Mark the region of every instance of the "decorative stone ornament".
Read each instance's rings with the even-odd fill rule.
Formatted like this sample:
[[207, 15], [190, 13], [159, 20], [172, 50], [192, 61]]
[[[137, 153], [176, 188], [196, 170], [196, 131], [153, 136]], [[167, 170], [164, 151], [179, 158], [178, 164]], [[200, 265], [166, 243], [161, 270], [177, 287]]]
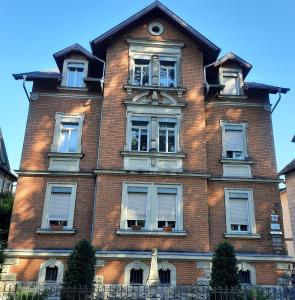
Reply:
[[153, 250], [152, 248], [152, 252], [151, 265], [149, 275], [147, 282], [147, 285], [157, 285], [160, 283], [158, 270], [157, 255], [157, 250], [155, 247]]
[[157, 22], [154, 22], [150, 24], [148, 28], [149, 32], [153, 35], [158, 36], [162, 34], [164, 30], [163, 25], [161, 23]]

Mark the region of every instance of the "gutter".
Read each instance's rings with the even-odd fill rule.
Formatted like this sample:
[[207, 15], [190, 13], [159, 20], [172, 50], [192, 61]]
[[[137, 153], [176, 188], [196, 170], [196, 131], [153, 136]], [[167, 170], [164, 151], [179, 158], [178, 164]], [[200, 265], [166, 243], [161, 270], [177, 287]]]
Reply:
[[30, 101], [30, 97], [25, 84], [26, 82], [27, 76], [25, 75], [23, 75], [23, 88], [26, 94], [28, 101]]
[[214, 62], [204, 66], [203, 71], [204, 85], [206, 90], [205, 95], [206, 97], [208, 93], [209, 92], [210, 86], [208, 82], [207, 81], [206, 71], [208, 67], [215, 65], [217, 62], [217, 60]]
[[272, 110], [271, 111], [272, 114], [276, 108], [281, 100], [281, 88], [278, 89], [279, 97], [276, 102]]
[[101, 88], [103, 92], [103, 90], [105, 77], [105, 70], [106, 62], [103, 60], [93, 55], [92, 55], [94, 59], [98, 60], [99, 61], [103, 64], [103, 71], [102, 78], [100, 80], [101, 84]]

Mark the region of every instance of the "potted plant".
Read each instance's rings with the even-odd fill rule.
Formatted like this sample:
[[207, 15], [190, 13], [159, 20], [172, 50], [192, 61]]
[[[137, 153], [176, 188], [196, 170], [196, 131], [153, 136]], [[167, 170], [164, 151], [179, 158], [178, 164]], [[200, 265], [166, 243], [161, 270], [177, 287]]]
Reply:
[[164, 226], [163, 229], [164, 232], [172, 232], [172, 226]]
[[141, 225], [132, 225], [132, 230], [138, 231], [141, 230]]
[[58, 223], [54, 223], [50, 225], [50, 229], [53, 230], [59, 230], [57, 231], [63, 230], [63, 224], [60, 222], [56, 222]]

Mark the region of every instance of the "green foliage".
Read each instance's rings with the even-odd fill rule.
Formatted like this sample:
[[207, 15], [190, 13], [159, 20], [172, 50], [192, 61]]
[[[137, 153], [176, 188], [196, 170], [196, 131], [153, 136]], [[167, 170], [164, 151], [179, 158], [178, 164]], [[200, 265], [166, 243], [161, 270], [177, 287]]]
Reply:
[[11, 217], [14, 197], [11, 193], [4, 193], [0, 195], [0, 243], [2, 243], [6, 244], [7, 242]]
[[227, 242], [223, 242], [218, 245], [213, 257], [212, 264], [212, 269], [210, 285], [213, 290], [220, 289], [239, 289], [239, 278], [237, 264], [237, 260], [235, 254], [234, 248], [231, 244]]
[[25, 287], [20, 287], [18, 286], [15, 293], [9, 293], [7, 299], [8, 300], [43, 300], [47, 299], [48, 295], [48, 293], [46, 290], [42, 291], [35, 290], [31, 288]]
[[273, 298], [272, 296], [267, 294], [261, 289], [252, 289], [247, 292], [247, 300], [272, 300]]
[[64, 276], [63, 282], [65, 287], [84, 287], [88, 289], [92, 288], [94, 278], [95, 274], [95, 265], [96, 261], [95, 256], [95, 251], [93, 247], [90, 242], [84, 239], [77, 244], [69, 257], [67, 264], [68, 266]]
[[3, 250], [3, 249], [0, 244], [0, 275], [2, 272], [2, 267], [5, 260], [5, 256]]

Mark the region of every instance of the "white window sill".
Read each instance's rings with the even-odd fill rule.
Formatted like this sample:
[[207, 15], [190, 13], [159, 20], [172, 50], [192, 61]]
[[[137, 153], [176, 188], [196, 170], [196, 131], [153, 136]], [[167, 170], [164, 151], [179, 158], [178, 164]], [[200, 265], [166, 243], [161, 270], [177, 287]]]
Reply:
[[67, 235], [71, 235], [75, 234], [77, 230], [73, 228], [74, 229], [69, 229], [57, 230], [42, 228], [38, 228], [36, 232], [39, 234], [58, 234], [62, 235], [66, 234]]
[[218, 94], [218, 99], [224, 99], [231, 100], [229, 99], [238, 100], [243, 100], [247, 99], [247, 96], [243, 95], [239, 95], [227, 94], [220, 94], [219, 96]]
[[227, 238], [244, 239], [260, 239], [261, 237], [261, 235], [259, 234], [246, 234], [248, 233], [244, 234], [230, 233], [224, 233], [224, 237]]
[[160, 231], [152, 230], [144, 230], [146, 229], [138, 230], [120, 229], [119, 229], [115, 232], [119, 235], [138, 235], [157, 236], [186, 236], [187, 234], [187, 232], [182, 230], [173, 231], [169, 232]]
[[185, 158], [186, 155], [182, 152], [171, 153], [159, 152], [155, 152], [149, 151], [151, 152], [145, 151], [147, 152], [133, 151], [121, 151], [121, 155], [126, 156], [137, 156], [154, 157], [160, 157], [181, 158]]
[[79, 153], [63, 152], [49, 152], [48, 155], [50, 157], [58, 157], [75, 158], [82, 158], [84, 154], [83, 153]]
[[225, 158], [221, 158], [220, 161], [221, 163], [225, 163], [240, 164], [253, 164], [253, 161], [252, 160], [244, 159], [239, 159]]

